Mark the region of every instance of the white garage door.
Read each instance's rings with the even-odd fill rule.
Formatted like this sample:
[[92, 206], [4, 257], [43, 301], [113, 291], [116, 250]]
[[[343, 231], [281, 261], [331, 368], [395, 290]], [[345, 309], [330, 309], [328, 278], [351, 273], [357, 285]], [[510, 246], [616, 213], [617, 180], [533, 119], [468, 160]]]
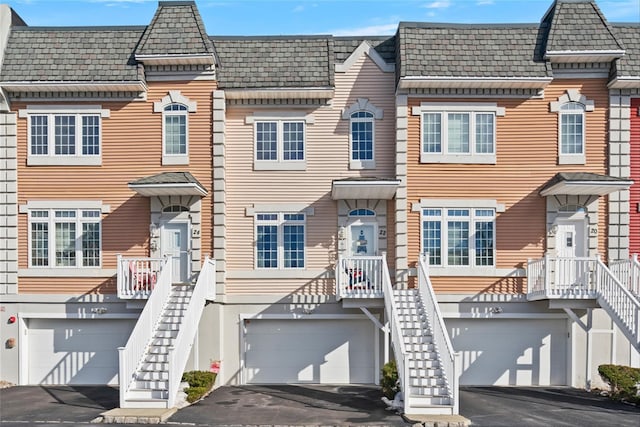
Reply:
[[27, 332], [28, 340], [28, 384], [118, 384], [118, 347], [124, 346], [135, 324], [135, 320], [38, 319], [29, 319]]
[[370, 384], [375, 382], [375, 352], [379, 350], [375, 346], [375, 327], [370, 320], [261, 320], [246, 320], [245, 351], [245, 383], [273, 383]]
[[499, 320], [477, 319], [445, 319], [446, 324], [455, 350], [461, 352], [463, 368], [460, 385], [536, 386], [567, 385], [566, 367], [567, 363], [567, 321], [559, 319], [528, 320], [511, 319]]

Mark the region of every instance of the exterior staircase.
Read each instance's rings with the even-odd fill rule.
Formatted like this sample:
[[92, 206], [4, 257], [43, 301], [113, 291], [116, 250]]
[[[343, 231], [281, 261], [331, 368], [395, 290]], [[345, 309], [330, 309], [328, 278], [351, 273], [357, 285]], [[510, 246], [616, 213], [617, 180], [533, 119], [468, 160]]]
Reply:
[[401, 330], [402, 337], [407, 355], [409, 377], [407, 381], [408, 394], [405, 390], [405, 399], [409, 398], [413, 413], [440, 414], [452, 414], [452, 401], [445, 376], [440, 366], [439, 355], [432, 337], [428, 316], [421, 301], [418, 289], [409, 289], [407, 290], [394, 290], [393, 294], [397, 309], [397, 314]]
[[128, 401], [135, 404], [139, 407], [166, 407], [169, 387], [169, 349], [173, 346], [193, 292], [194, 285], [173, 285], [167, 302], [163, 310], [145, 354], [141, 363], [135, 372], [129, 392]]
[[158, 278], [142, 311], [125, 347], [119, 349], [120, 408], [170, 408], [175, 406], [182, 376], [193, 345], [200, 320], [206, 301], [215, 299], [215, 261], [206, 257], [195, 285], [172, 285], [172, 269], [170, 260], [165, 260], [157, 274]]

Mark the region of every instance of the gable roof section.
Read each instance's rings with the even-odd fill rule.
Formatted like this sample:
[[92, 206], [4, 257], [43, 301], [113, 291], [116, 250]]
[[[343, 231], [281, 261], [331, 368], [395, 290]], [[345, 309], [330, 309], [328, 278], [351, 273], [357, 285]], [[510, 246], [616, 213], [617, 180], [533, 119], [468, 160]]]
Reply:
[[633, 24], [614, 24], [612, 25], [617, 37], [625, 45], [625, 54], [622, 58], [615, 60], [615, 76], [608, 86], [614, 88], [640, 88], [640, 24], [635, 23]]
[[369, 42], [365, 40], [344, 60], [344, 62], [339, 62], [335, 64], [335, 72], [345, 72], [349, 70], [362, 55], [367, 55], [378, 67], [382, 71], [388, 73], [395, 72], [395, 63], [387, 63], [383, 57], [378, 52]]
[[400, 87], [473, 87], [518, 87], [541, 88], [550, 82], [551, 72], [547, 65], [538, 56], [540, 41], [538, 26], [533, 24], [499, 24], [490, 25], [441, 24], [401, 22], [398, 30], [399, 44], [398, 55]]
[[155, 14], [150, 24], [145, 31], [138, 47], [135, 52], [136, 59], [146, 63], [165, 64], [213, 64], [215, 56], [214, 48], [206, 33], [205, 27], [194, 1], [160, 1]]
[[333, 37], [334, 45], [335, 63], [342, 63], [346, 61], [363, 42], [367, 42], [387, 64], [391, 64], [395, 63], [396, 55], [395, 36], [386, 36], [382, 37]]
[[8, 90], [38, 91], [59, 90], [60, 85], [72, 83], [96, 89], [100, 86], [105, 90], [104, 86], [109, 86], [116, 90], [143, 90], [143, 75], [131, 56], [145, 28], [143, 27], [14, 27], [10, 35], [0, 76], [1, 85]]
[[333, 69], [333, 44], [331, 36], [273, 36], [269, 37], [212, 37], [220, 63], [217, 76], [220, 89], [281, 89], [308, 88], [323, 89], [332, 88], [334, 84]]
[[607, 62], [624, 55], [624, 47], [616, 38], [615, 34], [602, 13], [593, 0], [556, 0], [542, 20], [541, 27], [548, 26], [548, 33], [546, 44], [545, 57], [554, 62]]

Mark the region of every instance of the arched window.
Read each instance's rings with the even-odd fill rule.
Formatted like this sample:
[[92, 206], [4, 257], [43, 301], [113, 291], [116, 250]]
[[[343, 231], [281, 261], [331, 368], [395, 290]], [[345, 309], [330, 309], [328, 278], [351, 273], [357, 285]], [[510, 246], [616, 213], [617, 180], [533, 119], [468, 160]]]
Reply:
[[587, 209], [583, 206], [581, 205], [569, 204], [571, 205], [567, 205], [561, 206], [558, 210], [559, 212], [564, 213], [587, 213]]
[[186, 106], [178, 103], [173, 103], [166, 106], [163, 111], [164, 125], [164, 155], [169, 156], [177, 155], [182, 156], [187, 155], [187, 116], [188, 110]]
[[362, 216], [371, 217], [376, 216], [375, 212], [373, 210], [367, 209], [354, 209], [349, 212], [349, 217], [364, 217]]
[[171, 205], [163, 208], [162, 212], [165, 213], [172, 213], [187, 212], [190, 210], [186, 207], [181, 205]]
[[585, 109], [583, 105], [577, 102], [570, 102], [563, 104], [560, 108], [560, 155], [584, 155], [584, 136], [585, 138], [584, 127]]
[[359, 111], [351, 114], [350, 120], [351, 150], [351, 154], [350, 159], [353, 161], [374, 161], [374, 116], [372, 113], [365, 111]]

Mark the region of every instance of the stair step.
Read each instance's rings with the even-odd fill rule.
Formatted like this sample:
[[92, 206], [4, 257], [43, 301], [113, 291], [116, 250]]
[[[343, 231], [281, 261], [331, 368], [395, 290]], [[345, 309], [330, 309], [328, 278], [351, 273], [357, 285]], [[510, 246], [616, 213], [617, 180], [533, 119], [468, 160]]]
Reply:
[[407, 345], [420, 344], [432, 346], [424, 350], [428, 351], [434, 351], [435, 347], [432, 341], [432, 337], [429, 335], [417, 335], [413, 336], [403, 336], [403, 342]]
[[410, 357], [408, 365], [410, 369], [436, 369], [441, 367], [438, 360], [413, 359], [411, 359]]
[[433, 344], [426, 343], [422, 343], [418, 344], [411, 343], [404, 346], [409, 354], [413, 353], [413, 357], [409, 355], [410, 359], [415, 359], [419, 358], [424, 359], [437, 359], [438, 355], [435, 349]]
[[400, 326], [402, 330], [409, 329], [424, 329], [424, 324], [420, 321], [400, 321]]
[[437, 406], [444, 407], [451, 405], [451, 398], [443, 396], [432, 397], [421, 395], [415, 395], [411, 394], [411, 413], [417, 414], [420, 413], [442, 413], [440, 412], [422, 412], [417, 408], [426, 408], [424, 409], [432, 408]]
[[159, 328], [155, 331], [154, 338], [176, 338], [178, 334], [179, 330], [180, 329], [165, 330], [161, 329], [158, 327]]
[[177, 302], [171, 301], [169, 301], [166, 306], [165, 309], [167, 311], [178, 311], [176, 310], [186, 311], [186, 310], [188, 306], [188, 302], [176, 301]]
[[134, 380], [134, 388], [141, 389], [167, 390], [168, 390], [168, 380]]
[[171, 346], [175, 340], [172, 338], [155, 338], [155, 337], [150, 341], [150, 345], [155, 346]]
[[419, 328], [403, 328], [401, 332], [402, 332], [403, 337], [420, 337], [426, 339], [432, 340], [432, 336], [431, 332], [428, 328], [424, 328], [423, 327]]
[[168, 363], [168, 353], [149, 353], [145, 356], [144, 361], [144, 363]]
[[169, 308], [167, 309], [166, 309], [162, 316], [164, 317], [162, 318], [171, 317], [182, 317], [185, 315], [186, 311], [185, 309], [177, 309]]
[[424, 314], [422, 309], [421, 308], [411, 307], [398, 307], [397, 312], [398, 315], [408, 315], [421, 316]]
[[145, 359], [140, 368], [140, 370], [145, 371], [168, 371], [168, 362], [156, 362], [148, 361]]
[[440, 397], [449, 398], [448, 393], [446, 387], [438, 386], [410, 386], [410, 395], [435, 397]]
[[156, 370], [150, 371], [140, 370], [135, 374], [136, 380], [141, 381], [153, 381], [157, 380], [164, 381], [168, 380], [170, 374], [166, 371], [154, 371]]
[[429, 378], [438, 377], [442, 377], [443, 373], [440, 368], [409, 368], [409, 377], [420, 377]]
[[161, 319], [159, 324], [177, 324], [181, 323], [182, 319], [182, 317], [178, 316], [163, 316]]
[[168, 346], [162, 345], [150, 345], [148, 349], [148, 354], [153, 355], [168, 355]]
[[178, 331], [180, 328], [180, 323], [165, 323], [161, 322], [160, 324], [159, 322], [157, 329], [163, 331]]
[[168, 397], [167, 394], [167, 390], [153, 389], [149, 389], [131, 388], [127, 393], [127, 400], [146, 400], [150, 399], [155, 400], [164, 400]]
[[441, 377], [416, 377], [410, 376], [409, 385], [413, 387], [445, 387], [445, 380]]

